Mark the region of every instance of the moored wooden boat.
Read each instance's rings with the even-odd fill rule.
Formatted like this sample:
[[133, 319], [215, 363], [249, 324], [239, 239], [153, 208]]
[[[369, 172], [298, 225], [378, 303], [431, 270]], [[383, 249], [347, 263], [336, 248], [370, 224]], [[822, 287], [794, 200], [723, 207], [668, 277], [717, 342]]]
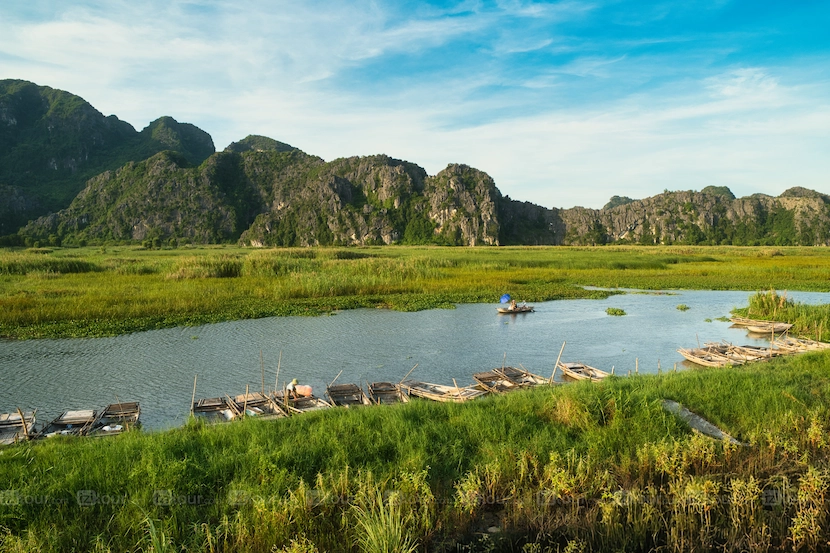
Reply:
[[331, 408], [332, 404], [321, 398], [313, 395], [310, 387], [306, 387], [309, 389], [302, 391], [308, 393], [308, 395], [299, 395], [295, 397], [290, 393], [283, 391], [272, 392], [271, 396], [276, 403], [285, 411], [291, 415]]
[[409, 399], [408, 395], [402, 391], [400, 386], [389, 382], [374, 382], [368, 384], [368, 395], [371, 402], [377, 404], [407, 403]]
[[788, 331], [793, 325], [788, 323], [778, 322], [768, 322], [764, 324], [756, 324], [746, 325], [747, 330], [752, 333], [761, 334], [782, 333]]
[[36, 421], [36, 411], [31, 411], [27, 412], [22, 412], [22, 418], [21, 412], [13, 413], [0, 413], [0, 445], [9, 445], [21, 441], [26, 440], [36, 435], [34, 428]]
[[550, 379], [542, 376], [531, 373], [522, 367], [520, 368], [507, 366], [495, 370], [519, 387], [528, 387], [551, 384]]
[[585, 364], [577, 362], [561, 362], [557, 365], [564, 375], [576, 380], [590, 380], [595, 382], [600, 381], [611, 375], [609, 373]]
[[442, 402], [462, 402], [478, 398], [489, 393], [485, 390], [477, 389], [474, 387], [463, 387], [442, 385], [409, 380], [402, 383], [401, 387], [407, 391], [409, 395]]
[[88, 433], [93, 436], [107, 436], [116, 435], [135, 428], [139, 425], [140, 411], [140, 407], [138, 402], [122, 402], [114, 404], [110, 404], [99, 414]]
[[484, 372], [474, 373], [473, 377], [481, 388], [491, 393], [500, 394], [519, 389], [519, 385], [508, 378], [497, 370], [493, 370]]
[[234, 396], [232, 399], [236, 407], [235, 411], [247, 417], [255, 417], [263, 419], [268, 419], [281, 418], [287, 416], [285, 410], [270, 396], [256, 391]]
[[355, 384], [340, 384], [338, 385], [331, 385], [327, 387], [326, 392], [329, 402], [334, 406], [338, 406], [347, 407], [361, 405], [371, 405], [372, 403], [361, 387]]
[[772, 343], [773, 347], [792, 353], [796, 353], [810, 351], [816, 351], [826, 349], [830, 349], [830, 344], [809, 339], [789, 337], [776, 337]]
[[235, 419], [241, 415], [234, 401], [227, 397], [218, 397], [214, 398], [207, 398], [201, 399], [194, 403], [192, 409], [193, 415], [209, 422], [226, 422]]
[[94, 410], [69, 410], [54, 419], [38, 433], [37, 437], [41, 438], [62, 435], [68, 435], [77, 436], [84, 435], [91, 428], [97, 417], [97, 412]]
[[729, 365], [739, 365], [745, 362], [739, 359], [735, 360], [731, 359], [724, 354], [725, 349], [718, 346], [711, 346], [687, 349], [685, 348], [678, 348], [678, 352], [686, 359], [691, 362], [703, 366], [717, 368]]
[[761, 320], [742, 317], [735, 316], [730, 318], [730, 322], [732, 322], [733, 326], [743, 327], [751, 325], [762, 325], [767, 324], [774, 321]]

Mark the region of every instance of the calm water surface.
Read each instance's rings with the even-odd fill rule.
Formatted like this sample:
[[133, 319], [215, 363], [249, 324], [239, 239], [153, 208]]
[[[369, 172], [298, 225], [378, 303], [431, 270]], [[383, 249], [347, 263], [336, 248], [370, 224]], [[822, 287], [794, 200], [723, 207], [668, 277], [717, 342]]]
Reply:
[[[279, 387], [294, 378], [313, 386], [317, 395], [342, 371], [336, 382], [399, 381], [417, 364], [411, 378], [437, 383], [466, 385], [472, 383], [472, 374], [508, 363], [549, 377], [562, 344], [567, 341], [562, 361], [581, 361], [623, 376], [633, 370], [638, 359], [640, 373], [656, 373], [657, 369], [686, 368], [676, 348], [723, 340], [738, 344], [764, 344], [717, 318], [727, 316], [732, 308], [746, 306], [750, 292], [679, 291], [670, 293], [617, 295], [604, 300], [568, 300], [536, 304], [535, 314], [497, 315], [493, 304], [460, 305], [455, 309], [407, 313], [367, 309], [342, 312], [330, 316], [271, 318], [138, 333], [114, 338], [16, 341], [0, 341], [0, 412], [38, 408], [38, 420], [44, 422], [68, 409], [99, 408], [117, 401], [140, 401], [144, 426], [159, 429], [182, 424], [188, 416], [194, 378], [198, 374], [196, 397], [212, 397], [261, 389], [263, 366], [266, 388], [274, 388], [279, 364]], [[788, 292], [788, 296], [805, 304], [830, 303], [830, 294]], [[625, 309], [627, 316], [615, 317], [606, 315], [607, 306]], [[688, 304], [689, 311], [678, 311], [678, 304]]]

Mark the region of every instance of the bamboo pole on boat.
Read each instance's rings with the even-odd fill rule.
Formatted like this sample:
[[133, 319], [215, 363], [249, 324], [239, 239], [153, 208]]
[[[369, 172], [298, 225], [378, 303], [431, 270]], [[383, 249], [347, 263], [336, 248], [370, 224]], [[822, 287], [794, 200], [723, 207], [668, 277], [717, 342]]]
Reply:
[[264, 395], [264, 390], [265, 374], [264, 369], [263, 354], [262, 349], [260, 349], [260, 353], [261, 373], [261, 391]]
[[457, 391], [458, 396], [461, 400], [463, 403], [465, 400], [461, 392], [461, 390], [457, 383], [455, 378], [452, 379]]
[[563, 352], [567, 341], [563, 341], [563, 344], [561, 348], [555, 364], [554, 367], [552, 374], [550, 378], [549, 383], [551, 385], [553, 384], [555, 375]]
[[274, 392], [276, 393], [278, 389], [278, 381], [281, 364], [281, 362], [282, 350], [280, 350], [278, 361], [278, 365], [276, 373], [275, 384]]
[[196, 389], [197, 378], [198, 374], [194, 374], [194, 383], [193, 387], [192, 398], [190, 408], [190, 413], [192, 417], [194, 414], [194, 408]]
[[399, 385], [403, 383], [406, 379], [415, 369], [418, 365], [418, 363], [417, 362], [403, 378], [399, 383]]
[[504, 353], [503, 359], [502, 370], [504, 370], [506, 363], [506, 350]]
[[[246, 416], [247, 409], [247, 405], [249, 394], [249, 384], [246, 384], [246, 389], [245, 398], [243, 403], [243, 407], [242, 416]], [[264, 389], [264, 385], [263, 383], [263, 387]], [[264, 384], [264, 379], [263, 382]]]
[[17, 406], [17, 412], [21, 418], [21, 421], [24, 434], [25, 437], [28, 441], [30, 438], [28, 428], [25, 418], [25, 416], [21, 409]]
[[341, 368], [341, 370], [331, 383], [327, 386], [330, 387], [334, 384], [334, 383], [339, 377], [342, 373], [343, 371]]

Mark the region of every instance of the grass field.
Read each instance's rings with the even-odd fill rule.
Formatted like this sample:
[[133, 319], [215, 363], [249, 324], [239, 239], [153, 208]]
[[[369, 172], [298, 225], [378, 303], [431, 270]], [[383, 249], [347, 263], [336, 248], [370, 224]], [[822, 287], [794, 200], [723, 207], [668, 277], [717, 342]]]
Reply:
[[[599, 384], [575, 383], [451, 405], [416, 400], [407, 405], [328, 410], [275, 421], [244, 420], [214, 427], [196, 423], [164, 432], [133, 432], [107, 439], [58, 438], [0, 448], [0, 552], [246, 552], [519, 551], [814, 551], [828, 547], [830, 533], [830, 354], [817, 352], [736, 368], [696, 370], [610, 378]], [[131, 248], [4, 251], [0, 254], [0, 334], [11, 337], [106, 335], [169, 326], [273, 315], [310, 314], [356, 307], [386, 307], [405, 310], [445, 307], [464, 302], [495, 302], [504, 291], [530, 301], [607, 295], [581, 286], [657, 289], [685, 288], [758, 290], [741, 314], [796, 323], [795, 332], [828, 337], [830, 307], [798, 305], [776, 290], [830, 290], [830, 254], [823, 248], [379, 248], [256, 250], [217, 248], [152, 251]], [[663, 398], [679, 402], [747, 444], [739, 446], [702, 437], [661, 407]]]
[[606, 297], [610, 292], [586, 290], [582, 286], [653, 289], [788, 290], [830, 291], [830, 250], [819, 248], [631, 247], [583, 248], [559, 247], [472, 248], [390, 247], [259, 250], [222, 247], [164, 250], [146, 250], [135, 247], [11, 250], [0, 251], [0, 336], [14, 338], [103, 336], [159, 328], [270, 316], [322, 314], [329, 311], [362, 307], [386, 307], [399, 310], [450, 308], [459, 303], [495, 302], [505, 291], [528, 301]]
[[[441, 404], [417, 400], [407, 405], [331, 410], [274, 421], [247, 420], [216, 426], [193, 425], [158, 433], [135, 432], [109, 439], [55, 439], [5, 448], [0, 455], [0, 551], [222, 551], [226, 552], [448, 550], [574, 551], [725, 550], [780, 551], [814, 550], [830, 539], [828, 499], [830, 488], [830, 354], [808, 354], [740, 368], [693, 370], [649, 376], [614, 377], [600, 384], [579, 383], [485, 398], [464, 404]], [[740, 447], [700, 436], [660, 406], [662, 398], [676, 400], [748, 444]], [[474, 532], [495, 525], [501, 532], [488, 538]]]

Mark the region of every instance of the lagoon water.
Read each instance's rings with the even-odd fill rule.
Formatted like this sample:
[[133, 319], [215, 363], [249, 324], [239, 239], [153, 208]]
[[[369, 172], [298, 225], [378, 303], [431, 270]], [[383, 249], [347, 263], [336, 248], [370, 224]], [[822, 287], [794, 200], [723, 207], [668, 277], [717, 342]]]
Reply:
[[[563, 361], [580, 361], [624, 376], [638, 364], [640, 373], [656, 373], [659, 368], [685, 370], [688, 365], [675, 350], [713, 341], [763, 345], [765, 340], [748, 336], [745, 330], [715, 319], [727, 316], [732, 308], [746, 306], [750, 292], [678, 291], [616, 295], [604, 300], [570, 300], [538, 303], [534, 314], [497, 315], [493, 304], [460, 305], [455, 309], [408, 313], [368, 309], [340, 312], [329, 316], [270, 318], [137, 333], [113, 338], [15, 341], [0, 341], [0, 412], [36, 409], [42, 423], [68, 409], [100, 408], [117, 401], [140, 401], [144, 428], [159, 429], [182, 424], [187, 418], [196, 374], [196, 398], [244, 393], [247, 384], [254, 391], [265, 387], [273, 390], [279, 366], [279, 387], [294, 378], [313, 387], [317, 396], [342, 371], [336, 382], [399, 381], [417, 364], [410, 378], [444, 384], [470, 385], [473, 373], [501, 366], [503, 362], [549, 376], [564, 341]], [[788, 297], [807, 304], [830, 303], [830, 294], [789, 292]], [[628, 315], [618, 317], [606, 315], [606, 307], [622, 308]], [[679, 304], [687, 304], [688, 311], [677, 310]]]

